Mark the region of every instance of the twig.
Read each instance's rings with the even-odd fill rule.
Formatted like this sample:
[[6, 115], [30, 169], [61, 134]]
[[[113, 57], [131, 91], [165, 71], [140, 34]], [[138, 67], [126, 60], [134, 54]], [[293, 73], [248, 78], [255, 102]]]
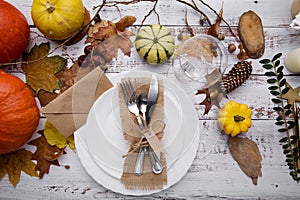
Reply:
[[187, 14], [187, 10], [185, 10], [185, 22], [189, 31], [193, 37], [194, 35], [195, 37], [195, 34], [191, 26], [189, 25], [188, 20]]
[[211, 23], [207, 15], [201, 10], [197, 7], [194, 1], [193, 0], [193, 5], [183, 0], [176, 0], [176, 1], [184, 4], [190, 7], [201, 14], [202, 15], [207, 19], [207, 22], [210, 27], [211, 25]]
[[142, 21], [140, 26], [142, 26], [147, 18], [151, 15], [151, 14], [153, 11], [156, 15], [158, 19], [158, 24], [160, 24], [160, 19], [158, 14], [156, 10], [156, 5], [157, 7], [158, 0], [155, 0], [155, 2], [152, 9], [146, 14], [148, 15], [145, 15]]
[[159, 0], [139, 0], [123, 1], [112, 1], [108, 2], [105, 0], [104, 0], [102, 4], [94, 7], [95, 8], [107, 6], [105, 7], [116, 7], [118, 5], [125, 5], [136, 4], [142, 2], [156, 2]]

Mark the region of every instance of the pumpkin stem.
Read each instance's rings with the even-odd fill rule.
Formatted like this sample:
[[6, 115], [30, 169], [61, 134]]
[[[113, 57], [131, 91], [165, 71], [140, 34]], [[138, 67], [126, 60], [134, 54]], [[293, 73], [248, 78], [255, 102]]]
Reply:
[[234, 117], [234, 121], [237, 122], [243, 121], [245, 118], [244, 117], [239, 115], [235, 115]]
[[55, 7], [52, 3], [48, 2], [46, 4], [46, 8], [49, 13], [52, 13], [55, 9]]

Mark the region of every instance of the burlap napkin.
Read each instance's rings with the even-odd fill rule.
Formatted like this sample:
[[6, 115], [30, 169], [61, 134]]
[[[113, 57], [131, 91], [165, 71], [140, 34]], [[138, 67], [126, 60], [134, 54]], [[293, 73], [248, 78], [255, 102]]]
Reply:
[[71, 87], [64, 92], [48, 104], [43, 108], [41, 110], [46, 117], [65, 137], [69, 137], [76, 130], [86, 123], [87, 116], [95, 100], [107, 90], [113, 86], [105, 74], [100, 67], [97, 67], [94, 69], [78, 81]]
[[[161, 162], [163, 166], [163, 172], [157, 175], [152, 172], [150, 160], [149, 155], [145, 155], [144, 163], [144, 167], [143, 174], [139, 176], [134, 175], [134, 169], [137, 156], [139, 149], [141, 145], [148, 145], [146, 144], [141, 144], [141, 139], [143, 136], [143, 130], [142, 132], [137, 124], [135, 116], [129, 112], [126, 103], [125, 103], [122, 91], [120, 85], [118, 85], [119, 96], [120, 114], [124, 139], [130, 143], [130, 147], [126, 156], [123, 168], [123, 173], [121, 178], [121, 182], [125, 185], [126, 189], [133, 190], [152, 190], [163, 189], [163, 187], [167, 182], [166, 157], [165, 153], [161, 153], [160, 158]], [[165, 125], [164, 112], [164, 91], [162, 81], [159, 81], [159, 91], [157, 103], [155, 107], [148, 127], [154, 131], [159, 139], [163, 137]], [[138, 96], [141, 92], [145, 92], [147, 94], [149, 88], [150, 78], [130, 78]]]

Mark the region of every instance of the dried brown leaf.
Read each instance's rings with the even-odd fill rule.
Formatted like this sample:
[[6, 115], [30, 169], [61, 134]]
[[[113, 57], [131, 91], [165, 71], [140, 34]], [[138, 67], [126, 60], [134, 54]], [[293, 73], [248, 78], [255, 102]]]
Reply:
[[61, 81], [63, 85], [67, 87], [71, 87], [75, 83], [77, 79], [77, 75], [78, 73], [79, 67], [77, 63], [76, 61], [72, 66], [68, 68], [66, 65], [61, 71], [56, 74], [56, 77]]
[[36, 139], [29, 142], [28, 144], [33, 145], [35, 145], [37, 148], [32, 157], [32, 160], [36, 160], [37, 161], [36, 170], [39, 171], [39, 178], [42, 178], [44, 174], [48, 174], [49, 172], [50, 166], [53, 165], [60, 166], [58, 161], [57, 159], [64, 153], [64, 149], [59, 149], [58, 147], [49, 145], [47, 141], [44, 136], [42, 131], [39, 131], [40, 134], [41, 132], [41, 136]]
[[207, 34], [215, 37], [219, 38], [220, 32], [220, 25], [222, 21], [223, 10], [223, 6], [220, 10], [215, 22], [215, 23], [210, 26], [207, 32]]
[[263, 175], [261, 170], [262, 166], [261, 163], [262, 157], [260, 153], [259, 149], [256, 143], [251, 140], [247, 138], [237, 137], [230, 137], [228, 141], [229, 148], [231, 153], [233, 157], [237, 162], [242, 170], [247, 176], [251, 178], [254, 185], [257, 185], [258, 177]]
[[[131, 54], [131, 49], [133, 45], [130, 38], [133, 34], [131, 31], [125, 30], [126, 27], [121, 27], [121, 25], [126, 26], [133, 22], [133, 18], [128, 15], [129, 19], [125, 18], [118, 23], [121, 23], [117, 26], [115, 23], [108, 20], [103, 20], [99, 22], [94, 24], [89, 30], [88, 37], [85, 43], [89, 43], [93, 46], [94, 50], [89, 61], [87, 62], [93, 63], [97, 63], [100, 65], [111, 62], [113, 58], [117, 58], [119, 48], [125, 55], [130, 56]], [[120, 29], [124, 29], [122, 32]]]
[[18, 183], [20, 179], [21, 171], [22, 171], [31, 176], [37, 177], [38, 175], [35, 169], [36, 166], [34, 162], [31, 161], [32, 154], [31, 152], [24, 149], [21, 149], [15, 152], [2, 155], [0, 155], [0, 180], [5, 176], [3, 175], [8, 174], [9, 180], [11, 184], [12, 184], [15, 188]]
[[41, 105], [41, 106], [45, 106], [54, 99], [58, 96], [58, 94], [54, 92], [49, 92], [44, 90], [40, 90], [37, 95], [38, 98]]

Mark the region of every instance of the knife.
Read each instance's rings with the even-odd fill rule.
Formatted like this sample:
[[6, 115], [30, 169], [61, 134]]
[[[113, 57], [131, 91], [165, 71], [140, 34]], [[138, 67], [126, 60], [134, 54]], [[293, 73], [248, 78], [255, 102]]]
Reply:
[[156, 75], [154, 74], [152, 74], [152, 75], [148, 92], [147, 103], [146, 116], [146, 120], [147, 126], [150, 123], [151, 117], [153, 113], [156, 102], [157, 104], [158, 94], [158, 80]]
[[[155, 106], [157, 102], [158, 96], [158, 79], [156, 75], [154, 74], [153, 73], [150, 82], [150, 84], [148, 92], [147, 102], [146, 117], [146, 123], [147, 125], [150, 123], [151, 117], [153, 113]], [[152, 171], [156, 174], [157, 174], [161, 173], [162, 169], [162, 165], [159, 158], [159, 155], [156, 155], [156, 154], [150, 146], [149, 148], [149, 153], [152, 167]]]

